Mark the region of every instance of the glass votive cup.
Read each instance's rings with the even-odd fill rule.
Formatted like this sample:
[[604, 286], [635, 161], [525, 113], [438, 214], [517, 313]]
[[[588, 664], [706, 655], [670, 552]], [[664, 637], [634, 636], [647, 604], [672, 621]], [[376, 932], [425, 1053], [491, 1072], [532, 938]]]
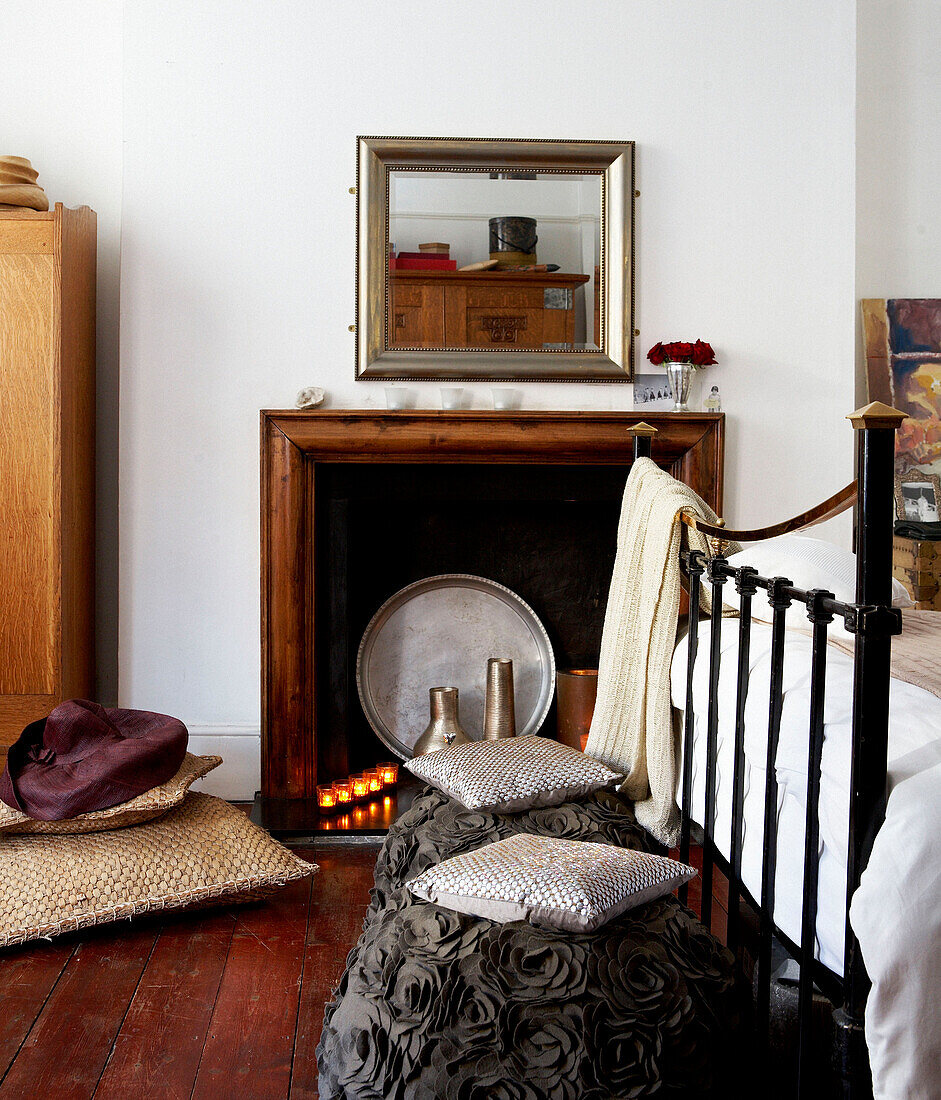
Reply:
[[350, 804], [352, 800], [352, 784], [350, 780], [344, 781], [336, 781], [333, 785], [336, 803], [339, 806], [344, 806]]
[[362, 799], [367, 797], [369, 793], [369, 781], [364, 772], [350, 776], [352, 791], [352, 796], [354, 800]]
[[409, 388], [389, 386], [384, 389], [387, 410], [401, 410], [411, 408], [414, 400], [414, 396], [413, 391]]
[[496, 410], [517, 410], [521, 408], [523, 395], [522, 391], [518, 389], [506, 388], [493, 388], [491, 392], [493, 407]]
[[395, 762], [382, 762], [377, 765], [377, 768], [380, 772], [385, 786], [391, 786], [397, 784], [398, 766]]
[[464, 391], [463, 387], [440, 387], [439, 391], [442, 409], [447, 410], [457, 410], [462, 408], [464, 399]]
[[336, 795], [332, 784], [330, 785], [317, 785], [317, 797], [318, 807], [321, 812], [330, 812], [334, 810], [337, 804]]
[[369, 793], [372, 794], [381, 791], [383, 785], [383, 781], [381, 773], [378, 769], [371, 769], [364, 772], [364, 776], [367, 777]]

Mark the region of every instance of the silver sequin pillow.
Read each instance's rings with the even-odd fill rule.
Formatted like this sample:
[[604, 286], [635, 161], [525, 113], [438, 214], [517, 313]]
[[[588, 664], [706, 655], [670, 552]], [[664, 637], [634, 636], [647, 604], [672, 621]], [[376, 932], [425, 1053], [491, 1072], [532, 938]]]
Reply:
[[540, 807], [554, 806], [614, 784], [623, 777], [583, 753], [555, 741], [533, 735], [457, 745], [413, 758], [405, 764], [413, 774], [462, 804], [468, 809], [508, 813]]
[[519, 834], [447, 860], [426, 870], [407, 884], [412, 894], [446, 908], [501, 922], [527, 920], [536, 925], [575, 932], [591, 932], [626, 911], [667, 894], [697, 875], [694, 868], [667, 858], [610, 845], [528, 834]]

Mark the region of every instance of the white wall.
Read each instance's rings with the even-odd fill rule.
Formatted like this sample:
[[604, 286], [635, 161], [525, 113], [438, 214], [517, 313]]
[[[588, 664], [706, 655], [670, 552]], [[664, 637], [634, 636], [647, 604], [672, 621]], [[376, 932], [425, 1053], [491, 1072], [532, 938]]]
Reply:
[[[577, 36], [570, 33], [571, 4], [555, 0], [479, 0], [472, 10], [431, 0], [378, 2], [131, 0], [126, 5], [121, 399], [121, 701], [180, 714], [206, 746], [217, 732], [254, 747], [258, 724], [258, 409], [290, 406], [298, 388], [323, 384], [333, 405], [367, 407], [382, 403], [382, 387], [353, 379], [353, 183], [356, 133], [635, 139], [638, 143], [637, 321], [642, 351], [660, 339], [708, 338], [721, 360], [709, 377], [720, 383], [729, 419], [727, 517], [756, 524], [809, 505], [846, 482], [852, 437], [842, 418], [853, 406], [855, 5], [851, 0], [804, 0], [784, 6], [749, 1], [580, 0]], [[527, 407], [630, 408], [629, 385], [527, 385]], [[527, 43], [539, 62], [514, 79], [499, 40]], [[437, 404], [436, 388], [424, 386], [422, 404]], [[475, 388], [474, 405], [487, 405], [487, 387]]]
[[104, 0], [83, 7], [79, 18], [73, 1], [47, 0], [38, 7], [34, 0], [4, 0], [0, 28], [0, 81], [5, 92], [0, 135], [0, 153], [30, 158], [52, 206], [57, 200], [68, 206], [89, 205], [98, 214], [98, 252], [97, 395], [98, 429], [97, 523], [98, 531], [97, 608], [98, 697], [112, 703], [117, 697], [117, 650], [118, 522], [117, 518], [118, 352], [121, 189], [122, 165], [122, 0]]
[[[936, 0], [859, 0], [857, 7], [857, 297], [936, 297], [941, 295], [941, 218], [938, 210], [941, 175], [941, 7]], [[859, 395], [865, 394], [864, 365], [860, 340]]]
[[[100, 218], [100, 576], [106, 701], [115, 597], [116, 337], [119, 233], [121, 250], [120, 549], [120, 701], [176, 713], [190, 725], [196, 749], [220, 746], [229, 760], [214, 789], [248, 795], [258, 780], [258, 409], [289, 406], [303, 384], [323, 384], [333, 405], [378, 406], [383, 387], [353, 381], [353, 183], [356, 133], [635, 139], [638, 143], [637, 321], [641, 354], [658, 339], [708, 338], [721, 360], [707, 378], [720, 384], [728, 416], [726, 516], [734, 523], [760, 523], [806, 506], [846, 482], [852, 440], [842, 418], [853, 404], [855, 237], [855, 0], [800, 0], [784, 5], [738, 0], [579, 0], [576, 36], [571, 4], [555, 0], [479, 0], [473, 9], [432, 0], [338, 4], [315, 0], [108, 0], [82, 9], [54, 0], [36, 6], [13, 0], [5, 6], [0, 59], [17, 107], [4, 113], [5, 151], [33, 158], [52, 198], [95, 206]], [[527, 407], [629, 408], [630, 385], [526, 385]], [[880, 56], [869, 22], [894, 34], [905, 5], [874, 5], [860, 4], [861, 59]], [[541, 60], [514, 78], [493, 28]], [[927, 95], [896, 74], [898, 106], [910, 128], [922, 123], [905, 105]], [[936, 222], [917, 217], [903, 252], [938, 232]], [[423, 405], [437, 405], [436, 387], [418, 385]], [[936, 134], [937, 100], [921, 105]], [[487, 386], [476, 386], [474, 405], [488, 404]], [[921, 51], [922, 74], [936, 62]], [[897, 290], [912, 291], [907, 271]]]

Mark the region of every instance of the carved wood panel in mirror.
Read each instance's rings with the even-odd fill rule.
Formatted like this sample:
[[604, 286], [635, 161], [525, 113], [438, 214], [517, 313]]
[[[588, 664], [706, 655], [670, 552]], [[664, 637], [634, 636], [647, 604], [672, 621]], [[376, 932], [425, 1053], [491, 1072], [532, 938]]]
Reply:
[[634, 143], [360, 137], [358, 141], [357, 324], [357, 377], [361, 379], [489, 379], [601, 381], [631, 380], [633, 370], [633, 269]]

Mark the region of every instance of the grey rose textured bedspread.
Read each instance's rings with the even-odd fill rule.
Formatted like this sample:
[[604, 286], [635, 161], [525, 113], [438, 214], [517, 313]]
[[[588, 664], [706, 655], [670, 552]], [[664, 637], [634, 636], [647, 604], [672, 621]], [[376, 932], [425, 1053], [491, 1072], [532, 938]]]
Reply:
[[650, 903], [589, 934], [562, 933], [517, 922], [502, 924], [457, 913], [414, 898], [404, 884], [431, 864], [523, 831], [646, 849], [651, 843], [624, 802], [604, 791], [580, 802], [508, 816], [468, 810], [429, 788], [390, 830], [377, 861], [374, 889], [362, 936], [352, 951], [332, 1004], [328, 1004], [318, 1053], [321, 1100], [620, 1100], [630, 1097], [708, 1096], [717, 1071], [729, 1065], [728, 1042], [737, 1024], [738, 998], [731, 955], [672, 897]]

